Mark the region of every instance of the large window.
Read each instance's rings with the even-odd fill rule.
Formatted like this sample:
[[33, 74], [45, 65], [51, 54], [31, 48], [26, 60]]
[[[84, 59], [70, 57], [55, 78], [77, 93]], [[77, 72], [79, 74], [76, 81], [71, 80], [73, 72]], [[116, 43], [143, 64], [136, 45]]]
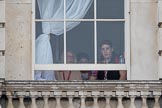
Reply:
[[[129, 0], [67, 0], [34, 0], [33, 3], [33, 65], [33, 80], [36, 72], [40, 71], [53, 72], [53, 71], [70, 70], [78, 71], [80, 70], [84, 71], [91, 70], [127, 70], [127, 79], [130, 79], [130, 56], [129, 22]], [[83, 57], [87, 60], [81, 58]]]

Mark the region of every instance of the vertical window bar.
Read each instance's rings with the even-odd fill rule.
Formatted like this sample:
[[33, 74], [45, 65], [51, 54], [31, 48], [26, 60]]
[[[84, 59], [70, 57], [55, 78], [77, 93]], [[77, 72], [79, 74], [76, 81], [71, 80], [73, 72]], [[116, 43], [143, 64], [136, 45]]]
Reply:
[[64, 0], [64, 64], [66, 64], [66, 0]]
[[94, 52], [95, 56], [95, 64], [97, 64], [97, 29], [96, 16], [97, 15], [96, 8], [96, 0], [94, 0], [94, 48], [95, 54]]
[[36, 24], [35, 17], [36, 19], [35, 15], [36, 11], [35, 13], [36, 5], [35, 7], [36, 3], [36, 0], [33, 0], [32, 7], [32, 78], [34, 81], [34, 69], [35, 71], [34, 67], [36, 63], [35, 62], [35, 53], [36, 55], [35, 50], [35, 38], [36, 40], [35, 31], [36, 33], [35, 22]]

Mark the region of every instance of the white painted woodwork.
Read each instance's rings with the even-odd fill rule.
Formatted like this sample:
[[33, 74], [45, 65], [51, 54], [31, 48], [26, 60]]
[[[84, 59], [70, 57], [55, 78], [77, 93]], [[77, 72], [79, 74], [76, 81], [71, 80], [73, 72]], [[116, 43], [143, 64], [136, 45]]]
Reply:
[[158, 31], [158, 50], [162, 50], [162, 28], [159, 28]]

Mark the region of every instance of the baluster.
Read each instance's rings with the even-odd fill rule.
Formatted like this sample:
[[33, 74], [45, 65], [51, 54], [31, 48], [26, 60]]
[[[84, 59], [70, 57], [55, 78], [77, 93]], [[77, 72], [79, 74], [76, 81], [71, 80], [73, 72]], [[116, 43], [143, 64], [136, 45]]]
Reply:
[[69, 96], [69, 107], [67, 108], [74, 108], [73, 99], [73, 97], [71, 96]]
[[19, 103], [19, 108], [25, 108], [24, 103], [24, 96], [19, 96], [19, 100], [20, 104]]
[[133, 96], [131, 96], [130, 101], [130, 107], [128, 108], [136, 108], [135, 103], [135, 97]]
[[148, 108], [147, 105], [147, 97], [143, 96], [142, 99], [142, 108]]
[[106, 97], [106, 103], [105, 108], [111, 108], [110, 103], [110, 97]]
[[81, 107], [79, 108], [86, 108], [85, 103], [85, 97], [83, 96], [81, 96]]
[[118, 98], [118, 103], [117, 108], [124, 108], [122, 102], [122, 97], [120, 95]]
[[159, 97], [157, 96], [155, 96], [155, 103], [153, 107], [154, 108], [160, 108], [159, 99]]
[[12, 96], [7, 96], [8, 98], [8, 103], [7, 108], [14, 108], [13, 105], [12, 100]]
[[57, 96], [56, 99], [56, 108], [61, 108], [60, 99], [61, 98]]
[[95, 96], [94, 99], [94, 103], [93, 108], [99, 108], [98, 101], [98, 97]]
[[37, 108], [36, 101], [36, 97], [35, 96], [31, 96], [32, 101], [31, 108]]
[[49, 108], [48, 100], [48, 96], [43, 96], [44, 100], [44, 108]]

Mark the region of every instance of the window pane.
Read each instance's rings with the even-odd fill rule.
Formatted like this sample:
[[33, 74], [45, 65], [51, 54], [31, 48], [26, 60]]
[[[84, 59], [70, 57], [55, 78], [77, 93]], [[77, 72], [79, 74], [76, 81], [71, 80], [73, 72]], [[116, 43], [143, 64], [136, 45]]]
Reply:
[[54, 1], [56, 0], [51, 0], [49, 3], [45, 0], [36, 0], [36, 5], [35, 3], [36, 7], [35, 9], [36, 13], [35, 11], [36, 15], [36, 19], [63, 19], [64, 17], [64, 0], [60, 0]]
[[[68, 57], [67, 58], [67, 63], [94, 63], [94, 23], [92, 22], [81, 22], [78, 26], [71, 30], [67, 32], [67, 52], [69, 52], [67, 56], [70, 56]], [[81, 60], [82, 58], [87, 59], [89, 60], [85, 61], [87, 60]], [[74, 22], [67, 22], [67, 24], [70, 23], [76, 23]]]
[[106, 63], [111, 64], [116, 64], [123, 63], [121, 64], [125, 63], [124, 56], [124, 22], [97, 22], [97, 46], [98, 52], [97, 56], [98, 58], [97, 62], [100, 64]]
[[94, 17], [94, 5], [93, 1], [88, 1], [90, 0], [85, 1], [79, 0], [75, 2], [74, 0], [74, 2], [70, 1], [66, 1], [66, 9], [67, 7], [66, 12], [66, 18], [69, 19], [84, 19], [82, 18], [87, 19], [93, 19]]
[[123, 19], [124, 17], [124, 0], [97, 0], [97, 18], [100, 19], [115, 19], [113, 18], [118, 19]]
[[[37, 22], [36, 25], [36, 64], [53, 64], [64, 63], [64, 57], [63, 59], [64, 49], [64, 42], [63, 44], [64, 36], [63, 32], [64, 30], [64, 26], [63, 28], [64, 23], [62, 22]], [[43, 47], [43, 49], [41, 45], [47, 46], [48, 44], [48, 42], [50, 42], [52, 52], [52, 56], [51, 58], [53, 62], [51, 63], [47, 62], [46, 59], [47, 58], [49, 57], [47, 55], [42, 57], [43, 56], [39, 57], [39, 55], [41, 55], [43, 53], [49, 51], [46, 49], [51, 48], [49, 47]], [[50, 41], [47, 41], [48, 38]], [[45, 58], [45, 63], [44, 61]], [[42, 25], [43, 23], [43, 27]]]

